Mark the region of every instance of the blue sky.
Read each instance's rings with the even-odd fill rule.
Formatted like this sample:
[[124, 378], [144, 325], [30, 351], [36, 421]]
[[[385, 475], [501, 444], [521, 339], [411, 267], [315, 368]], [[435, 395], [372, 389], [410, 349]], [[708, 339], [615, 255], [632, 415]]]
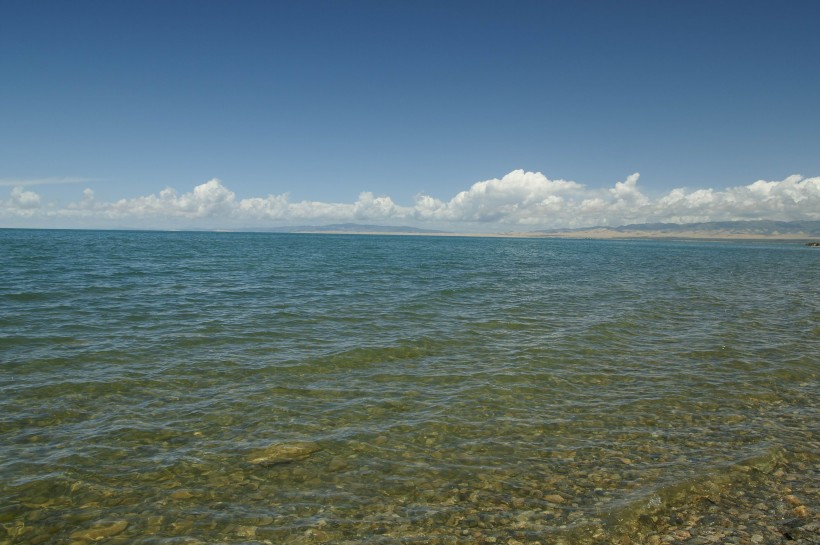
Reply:
[[[209, 227], [351, 220], [385, 223], [485, 226], [534, 225], [553, 226], [661, 219], [817, 219], [820, 164], [820, 42], [817, 38], [818, 2], [413, 2], [214, 2], [208, 1], [74, 2], [2, 2], [0, 9], [0, 226], [136, 226], [160, 223]], [[287, 204], [348, 205], [331, 213], [275, 213], [254, 200], [286, 196]], [[757, 190], [740, 191], [760, 180], [776, 184], [763, 193], [789, 202], [737, 205]], [[639, 198], [618, 208], [618, 189], [636, 172]], [[689, 204], [668, 210], [660, 202], [678, 187]], [[593, 210], [596, 198], [608, 207], [577, 220], [583, 201]], [[712, 191], [712, 206], [704, 208], [698, 192]], [[242, 201], [255, 215], [243, 216], [237, 208]], [[152, 197], [166, 204], [140, 208]], [[556, 186], [556, 179], [574, 182], [576, 186]]]

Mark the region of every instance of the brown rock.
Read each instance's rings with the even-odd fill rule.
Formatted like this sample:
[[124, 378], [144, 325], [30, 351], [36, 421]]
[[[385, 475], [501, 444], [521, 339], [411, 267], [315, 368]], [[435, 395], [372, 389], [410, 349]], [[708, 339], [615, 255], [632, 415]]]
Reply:
[[78, 531], [71, 534], [71, 537], [75, 539], [81, 539], [95, 541], [114, 536], [123, 532], [128, 526], [128, 522], [123, 520], [105, 526], [99, 525], [92, 528]]
[[303, 460], [321, 449], [318, 444], [310, 442], [298, 442], [286, 444], [275, 444], [256, 452], [250, 457], [249, 462], [255, 464], [265, 466], [283, 464]]
[[189, 491], [190, 490], [182, 489], [173, 492], [170, 494], [170, 498], [176, 500], [181, 500], [193, 498], [194, 494]]
[[788, 495], [784, 497], [784, 500], [793, 506], [798, 506], [802, 505], [802, 503], [799, 498], [798, 498], [794, 495]]
[[810, 516], [810, 510], [804, 505], [799, 505], [793, 509], [793, 511], [797, 516], [802, 518], [806, 518]]
[[328, 470], [332, 472], [340, 471], [349, 467], [348, 461], [344, 458], [340, 457], [335, 457], [329, 462], [328, 466]]

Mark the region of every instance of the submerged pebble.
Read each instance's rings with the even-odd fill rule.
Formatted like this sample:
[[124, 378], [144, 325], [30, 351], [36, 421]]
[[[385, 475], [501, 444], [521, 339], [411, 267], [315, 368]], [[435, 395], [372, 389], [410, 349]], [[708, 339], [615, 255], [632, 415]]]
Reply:
[[129, 525], [128, 521], [123, 520], [110, 523], [99, 523], [91, 528], [77, 531], [71, 534], [71, 538], [76, 539], [81, 539], [85, 540], [96, 541], [115, 536], [123, 532]]
[[284, 464], [302, 460], [322, 449], [318, 444], [310, 442], [295, 442], [297, 443], [278, 444], [274, 444], [262, 450], [256, 452], [252, 454], [248, 461], [253, 464], [262, 465], [273, 465]]

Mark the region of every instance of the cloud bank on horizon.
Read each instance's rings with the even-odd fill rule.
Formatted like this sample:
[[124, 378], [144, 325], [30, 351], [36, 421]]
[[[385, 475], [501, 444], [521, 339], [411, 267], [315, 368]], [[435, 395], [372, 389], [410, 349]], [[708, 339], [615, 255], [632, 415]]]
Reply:
[[420, 194], [411, 206], [401, 206], [388, 197], [363, 191], [354, 203], [307, 201], [291, 202], [286, 194], [241, 199], [217, 178], [213, 179], [182, 195], [170, 187], [151, 195], [113, 201], [99, 201], [91, 189], [85, 189], [81, 199], [64, 205], [48, 202], [39, 194], [21, 184], [12, 188], [7, 199], [0, 199], [0, 227], [52, 227], [196, 229], [269, 228], [292, 225], [316, 225], [344, 222], [402, 225], [469, 231], [525, 230], [603, 226], [658, 222], [681, 223], [762, 219], [787, 221], [820, 220], [820, 177], [807, 178], [795, 174], [779, 181], [758, 180], [747, 185], [722, 189], [675, 189], [653, 199], [638, 187], [639, 174], [635, 173], [608, 189], [592, 189], [574, 181], [548, 179], [543, 173], [515, 170], [501, 178], [478, 182], [446, 201]]

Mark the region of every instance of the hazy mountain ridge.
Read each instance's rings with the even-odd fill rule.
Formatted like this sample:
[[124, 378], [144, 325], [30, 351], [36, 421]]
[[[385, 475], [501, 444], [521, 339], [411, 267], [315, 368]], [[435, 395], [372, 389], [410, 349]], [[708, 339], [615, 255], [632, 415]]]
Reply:
[[802, 234], [820, 236], [820, 221], [793, 221], [789, 222], [768, 220], [744, 220], [740, 221], [708, 222], [679, 224], [667, 223], [654, 223], [625, 225], [614, 229], [620, 231], [636, 231], [645, 230], [669, 232], [682, 231], [713, 231], [730, 233], [745, 234], [775, 235], [780, 234]]
[[[563, 234], [597, 232], [605, 231], [610, 233], [658, 235], [671, 236], [677, 234], [690, 236], [696, 233], [705, 237], [734, 235], [757, 236], [769, 237], [782, 235], [814, 237], [820, 237], [820, 221], [784, 221], [762, 220], [685, 223], [657, 223], [629, 224], [615, 227], [599, 226], [584, 228], [544, 230], [532, 231], [531, 234]], [[331, 233], [361, 233], [388, 234], [392, 233], [419, 234], [456, 234], [451, 232], [404, 226], [387, 226], [368, 224], [344, 223], [319, 226], [303, 226], [286, 228], [288, 232]]]
[[450, 233], [445, 231], [419, 228], [407, 226], [387, 226], [368, 224], [343, 223], [341, 224], [333, 224], [321, 226], [302, 226], [283, 228], [289, 232], [314, 233], [406, 233], [433, 234]]
[[736, 221], [685, 223], [681, 224], [673, 223], [655, 223], [631, 224], [614, 227], [601, 226], [572, 229], [540, 230], [535, 232], [546, 234], [562, 234], [600, 232], [621, 233], [670, 235], [681, 234], [689, 235], [696, 233], [706, 236], [744, 235], [751, 236], [766, 236], [791, 235], [811, 237], [820, 237], [820, 221], [790, 221], [758, 220], [742, 220]]

